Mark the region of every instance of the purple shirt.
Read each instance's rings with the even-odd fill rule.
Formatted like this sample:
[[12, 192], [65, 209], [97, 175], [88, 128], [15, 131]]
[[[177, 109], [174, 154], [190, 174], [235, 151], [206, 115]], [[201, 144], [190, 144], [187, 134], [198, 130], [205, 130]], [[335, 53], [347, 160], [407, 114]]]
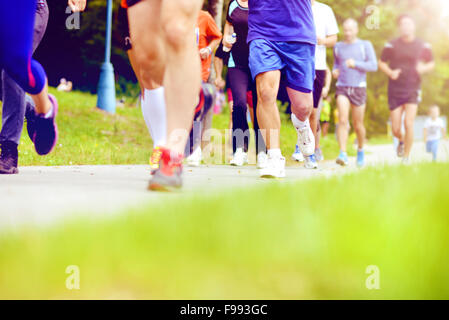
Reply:
[[314, 21], [311, 4], [311, 0], [249, 0], [249, 32], [247, 42], [257, 39], [266, 39], [272, 41], [291, 41], [308, 43], [316, 45], [316, 37]]

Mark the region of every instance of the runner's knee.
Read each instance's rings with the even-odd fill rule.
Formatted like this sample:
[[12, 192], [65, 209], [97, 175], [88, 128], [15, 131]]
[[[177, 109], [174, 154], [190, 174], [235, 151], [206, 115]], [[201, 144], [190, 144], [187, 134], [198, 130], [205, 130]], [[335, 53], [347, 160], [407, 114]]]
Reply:
[[167, 14], [162, 20], [164, 38], [168, 46], [176, 50], [183, 48], [193, 39], [192, 35], [192, 26], [194, 26], [198, 8], [197, 1], [186, 0], [177, 2], [175, 7], [165, 8], [168, 10], [173, 10], [172, 14]]

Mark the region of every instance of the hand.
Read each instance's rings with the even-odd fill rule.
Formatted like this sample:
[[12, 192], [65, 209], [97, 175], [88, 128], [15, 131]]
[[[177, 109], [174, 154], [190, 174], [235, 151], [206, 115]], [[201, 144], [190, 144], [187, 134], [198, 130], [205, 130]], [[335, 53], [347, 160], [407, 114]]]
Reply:
[[395, 69], [394, 71], [393, 69], [389, 75], [389, 78], [392, 80], [398, 80], [402, 71], [401, 69]]
[[420, 61], [420, 63], [419, 61], [416, 67], [416, 70], [419, 75], [424, 75], [422, 74], [426, 73], [427, 69], [426, 64]]
[[325, 38], [317, 37], [317, 45], [325, 45]]
[[226, 83], [225, 82], [223, 78], [221, 77], [217, 77], [215, 80], [215, 86], [220, 90], [224, 89]]
[[340, 73], [339, 69], [334, 69], [332, 72], [332, 76], [333, 74], [334, 79], [338, 79], [340, 75]]
[[329, 94], [329, 88], [325, 87], [324, 89], [323, 87], [322, 94], [323, 95], [321, 95], [323, 99], [327, 98], [327, 97]]
[[206, 60], [211, 54], [211, 48], [209, 47], [205, 47], [207, 48], [200, 49], [199, 54], [200, 52], [200, 56], [202, 60]]
[[88, 0], [68, 0], [68, 5], [74, 13], [77, 12], [81, 12], [85, 10], [86, 6], [86, 1]]
[[355, 60], [353, 59], [348, 59], [347, 61], [346, 59], [346, 63], [345, 61], [347, 67], [350, 68], [354, 69], [356, 66]]

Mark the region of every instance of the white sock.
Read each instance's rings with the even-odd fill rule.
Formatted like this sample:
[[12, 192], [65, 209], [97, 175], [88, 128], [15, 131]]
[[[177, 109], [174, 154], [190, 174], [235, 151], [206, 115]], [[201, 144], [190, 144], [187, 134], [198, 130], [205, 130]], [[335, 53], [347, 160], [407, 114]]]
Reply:
[[307, 119], [304, 121], [299, 120], [292, 112], [291, 117], [291, 119], [293, 124], [297, 129], [301, 129], [305, 127], [309, 127], [310, 126], [309, 121], [309, 119]]
[[145, 89], [144, 98], [142, 104], [142, 113], [149, 131], [151, 135], [153, 140], [154, 146], [163, 146], [166, 142], [167, 136], [166, 103], [165, 105], [164, 87], [159, 88], [150, 90]]
[[281, 150], [279, 149], [269, 149], [268, 152], [268, 157], [273, 159], [277, 158], [281, 158], [282, 156]]

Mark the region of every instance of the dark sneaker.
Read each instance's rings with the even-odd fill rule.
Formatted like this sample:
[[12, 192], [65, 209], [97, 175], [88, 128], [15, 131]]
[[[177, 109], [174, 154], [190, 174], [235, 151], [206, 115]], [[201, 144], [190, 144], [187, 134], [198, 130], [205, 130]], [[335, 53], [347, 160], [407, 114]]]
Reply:
[[0, 174], [18, 174], [18, 146], [16, 143], [9, 141], [5, 141], [1, 143], [0, 167]]
[[182, 166], [183, 156], [164, 148], [160, 148], [161, 154], [161, 158], [159, 162], [159, 168], [155, 170], [152, 178], [149, 183], [148, 189], [154, 191], [171, 191], [182, 187]]
[[58, 132], [57, 125], [55, 121], [56, 116], [58, 111], [58, 105], [57, 101], [55, 97], [49, 94], [49, 97], [53, 107], [52, 114], [49, 118], [45, 118], [45, 115], [39, 114], [35, 114], [31, 124], [30, 125], [27, 123], [28, 132], [32, 131], [32, 140], [35, 146], [36, 152], [40, 155], [46, 155], [50, 153], [54, 148], [56, 144], [58, 137]]
[[398, 145], [397, 150], [397, 156], [400, 158], [404, 157], [405, 149], [405, 147], [404, 142], [400, 142]]

